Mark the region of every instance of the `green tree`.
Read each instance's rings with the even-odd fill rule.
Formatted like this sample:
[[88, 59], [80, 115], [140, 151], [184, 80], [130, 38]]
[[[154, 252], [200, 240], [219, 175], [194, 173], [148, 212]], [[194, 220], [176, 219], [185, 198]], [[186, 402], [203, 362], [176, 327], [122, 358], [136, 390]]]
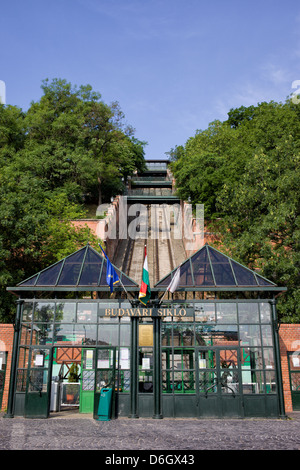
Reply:
[[259, 269], [262, 274], [279, 285], [288, 287], [287, 293], [279, 297], [278, 310], [282, 321], [295, 322], [300, 321], [299, 269], [300, 265], [299, 254], [299, 218], [300, 198], [299, 190], [300, 170], [299, 166], [300, 150], [300, 109], [288, 99], [285, 103], [265, 102], [248, 108], [242, 107], [228, 111], [228, 121], [212, 123], [206, 131], [197, 131], [194, 137], [190, 138], [172, 165], [178, 193], [186, 200], [190, 198], [192, 203], [204, 203], [206, 221], [212, 231], [221, 233], [223, 247], [227, 247], [228, 253], [253, 269]]

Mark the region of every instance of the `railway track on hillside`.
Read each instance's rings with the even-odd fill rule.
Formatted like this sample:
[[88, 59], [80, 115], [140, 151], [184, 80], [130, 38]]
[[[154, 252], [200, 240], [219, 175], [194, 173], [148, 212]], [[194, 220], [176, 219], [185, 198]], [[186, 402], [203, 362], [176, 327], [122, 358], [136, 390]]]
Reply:
[[[152, 204], [147, 206], [147, 213], [137, 213], [128, 217], [128, 233], [127, 240], [120, 240], [117, 254], [113, 263], [132, 279], [140, 285], [141, 281], [144, 258], [144, 250], [146, 244], [147, 250], [148, 263], [150, 282], [151, 286], [153, 286], [177, 266], [179, 257], [181, 263], [185, 258], [185, 252], [182, 244], [182, 240], [177, 240], [175, 245], [172, 220], [170, 216], [171, 211], [167, 205]], [[181, 242], [181, 257], [178, 254], [178, 246]]]

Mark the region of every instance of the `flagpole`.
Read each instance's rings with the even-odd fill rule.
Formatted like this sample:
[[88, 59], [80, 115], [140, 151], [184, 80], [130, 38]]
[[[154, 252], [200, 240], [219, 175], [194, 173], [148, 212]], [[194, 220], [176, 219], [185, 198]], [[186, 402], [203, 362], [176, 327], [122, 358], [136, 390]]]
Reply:
[[[160, 298], [159, 302], [159, 306], [161, 305], [162, 301], [169, 289], [171, 284], [172, 284], [173, 280], [175, 277], [178, 271], [179, 270], [180, 270], [182, 263], [181, 263], [175, 272], [175, 273], [172, 279], [171, 278], [171, 282], [168, 286], [162, 297]], [[173, 292], [169, 291], [172, 293], [175, 293]], [[177, 284], [178, 286], [178, 281]], [[175, 287], [175, 289], [174, 292], [176, 289]]]
[[159, 307], [161, 305], [162, 301], [166, 294], [168, 290], [168, 287], [159, 301]]
[[[123, 288], [128, 298], [128, 292], [125, 287], [122, 281], [121, 280], [121, 276], [118, 276], [119, 281]], [[108, 260], [107, 256], [100, 243], [98, 243], [98, 244], [105, 255]], [[133, 294], [131, 294], [133, 298], [134, 298]]]

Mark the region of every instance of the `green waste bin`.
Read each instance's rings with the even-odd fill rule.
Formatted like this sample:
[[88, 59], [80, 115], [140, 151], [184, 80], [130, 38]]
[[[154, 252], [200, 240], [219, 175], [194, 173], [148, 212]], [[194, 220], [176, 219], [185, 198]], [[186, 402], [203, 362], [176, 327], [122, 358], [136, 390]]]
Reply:
[[103, 421], [109, 421], [111, 418], [111, 414], [112, 394], [112, 389], [110, 388], [102, 388], [100, 394], [98, 410], [98, 420]]

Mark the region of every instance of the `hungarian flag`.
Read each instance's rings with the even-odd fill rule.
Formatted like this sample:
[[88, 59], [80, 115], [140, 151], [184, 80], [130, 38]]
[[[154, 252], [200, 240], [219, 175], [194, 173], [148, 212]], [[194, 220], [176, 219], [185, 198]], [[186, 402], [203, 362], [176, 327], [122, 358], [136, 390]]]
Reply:
[[142, 281], [139, 294], [139, 300], [145, 305], [147, 304], [151, 296], [150, 284], [149, 277], [148, 265], [147, 256], [146, 245], [145, 248], [145, 257], [144, 261], [142, 277]]

